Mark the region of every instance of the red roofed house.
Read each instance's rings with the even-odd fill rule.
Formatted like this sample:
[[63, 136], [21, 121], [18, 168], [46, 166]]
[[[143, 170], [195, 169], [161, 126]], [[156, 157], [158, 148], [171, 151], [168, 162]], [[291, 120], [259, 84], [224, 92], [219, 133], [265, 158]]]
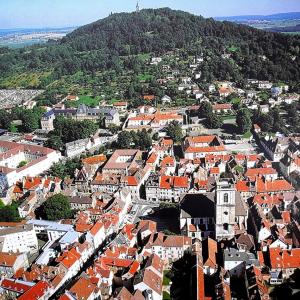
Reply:
[[[5, 141], [1, 141], [0, 144], [1, 151], [0, 156], [0, 172], [2, 179], [0, 185], [0, 189], [4, 190], [12, 186], [23, 178], [27, 176], [35, 176], [42, 173], [50, 168], [52, 164], [57, 162], [61, 159], [61, 154], [57, 151], [47, 148], [39, 146]], [[22, 162], [26, 162], [26, 164], [22, 166], [19, 164]]]
[[147, 244], [145, 245], [144, 250], [145, 251], [155, 254], [161, 258], [166, 264], [177, 260], [181, 258], [186, 250], [190, 249], [192, 244], [192, 240], [190, 237], [173, 235], [171, 236], [166, 235], [161, 232], [151, 235], [151, 236]]
[[209, 135], [211, 136], [206, 136], [188, 137], [185, 139], [183, 147], [185, 160], [186, 159], [188, 159], [192, 160], [196, 158], [202, 158], [206, 156], [208, 154], [221, 155], [225, 155], [226, 153], [225, 147], [224, 147], [223, 143], [219, 137], [214, 135]]
[[68, 292], [67, 290], [65, 294], [68, 297], [69, 297], [70, 294], [70, 298], [65, 298], [66, 299], [73, 299], [74, 295], [77, 299], [87, 300], [91, 300], [100, 298], [101, 294], [101, 290], [97, 287], [97, 285], [92, 282], [91, 279], [86, 279], [88, 278], [81, 277], [71, 288]]
[[178, 176], [159, 176], [154, 174], [148, 178], [145, 185], [146, 189], [146, 199], [149, 201], [162, 201], [175, 202], [179, 201], [180, 197], [186, 193], [187, 193], [190, 188], [190, 183], [188, 177]]
[[248, 169], [245, 174], [245, 177], [250, 179], [254, 179], [259, 176], [263, 176], [266, 180], [274, 180], [278, 178], [278, 174], [276, 170], [272, 168], [251, 168], [253, 169]]
[[225, 104], [214, 104], [213, 107], [213, 112], [220, 114], [223, 113], [227, 113], [232, 112], [232, 104], [228, 103], [223, 103]]
[[10, 253], [0, 252], [0, 274], [4, 275], [6, 277], [12, 277], [18, 269], [25, 268], [29, 267], [28, 259], [26, 253]]
[[23, 294], [17, 299], [22, 300], [44, 300], [49, 299], [49, 298], [53, 293], [54, 292], [52, 286], [51, 288], [50, 284], [45, 281], [40, 281], [37, 283]]
[[[282, 272], [282, 278], [289, 278], [293, 274], [295, 270], [300, 268], [300, 249], [298, 248], [293, 249], [289, 250], [285, 250], [278, 248], [269, 248], [268, 252], [259, 252], [258, 255], [260, 264], [269, 267], [271, 272]], [[271, 276], [270, 283], [273, 284], [277, 284], [282, 282], [282, 279], [279, 279], [279, 283], [274, 277], [274, 280]]]
[[161, 300], [163, 291], [162, 288], [162, 278], [152, 271], [148, 269], [146, 269], [142, 271], [136, 276], [135, 276], [133, 284], [134, 284], [134, 289], [142, 292], [147, 295], [145, 299]]
[[105, 230], [103, 223], [101, 221], [97, 221], [93, 227], [87, 232], [86, 238], [94, 247], [96, 249], [102, 244], [106, 237]]

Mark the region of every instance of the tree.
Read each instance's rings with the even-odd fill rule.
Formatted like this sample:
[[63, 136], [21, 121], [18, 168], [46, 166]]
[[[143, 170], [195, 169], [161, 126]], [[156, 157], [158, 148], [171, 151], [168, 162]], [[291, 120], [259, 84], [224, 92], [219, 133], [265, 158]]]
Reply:
[[248, 109], [244, 108], [241, 108], [237, 113], [236, 122], [239, 129], [239, 130], [242, 134], [250, 130], [252, 122], [251, 121], [251, 115]]
[[61, 137], [58, 136], [53, 134], [49, 134], [48, 136], [48, 140], [46, 141], [44, 145], [49, 148], [61, 151], [63, 149], [64, 145], [63, 141], [62, 141]]
[[262, 131], [269, 132], [271, 131], [273, 127], [273, 123], [274, 121], [272, 117], [272, 115], [268, 114], [262, 114], [260, 119], [259, 124], [262, 130]]
[[63, 195], [64, 194], [57, 194], [55, 195], [50, 197], [42, 204], [38, 210], [37, 214], [41, 217], [47, 220], [55, 221], [63, 219], [70, 218], [72, 215], [70, 204], [68, 197]]
[[182, 140], [183, 136], [181, 126], [177, 121], [173, 121], [167, 126], [166, 131], [167, 135], [175, 142], [180, 142]]
[[[18, 212], [18, 208], [16, 204], [11, 204], [13, 205], [2, 206], [0, 209], [0, 221], [3, 222], [16, 222], [20, 221], [20, 217]], [[1, 200], [2, 204], [4, 203]]]
[[203, 101], [200, 106], [199, 109], [198, 113], [200, 118], [206, 118], [212, 115], [213, 113], [213, 109], [212, 105], [208, 102], [207, 101]]
[[214, 114], [209, 115], [206, 120], [205, 123], [206, 127], [212, 129], [214, 129], [221, 128], [223, 124], [221, 117], [216, 114], [212, 113]]
[[76, 169], [80, 169], [82, 165], [81, 166], [81, 161], [79, 158], [75, 158], [73, 159], [69, 159], [64, 163], [61, 162], [61, 161], [52, 165], [50, 169], [50, 174], [56, 177], [58, 177], [62, 179], [64, 179], [67, 177], [73, 178], [74, 174]]
[[118, 148], [125, 149], [129, 149], [131, 146], [132, 139], [132, 135], [127, 131], [123, 131], [118, 134], [117, 144]]

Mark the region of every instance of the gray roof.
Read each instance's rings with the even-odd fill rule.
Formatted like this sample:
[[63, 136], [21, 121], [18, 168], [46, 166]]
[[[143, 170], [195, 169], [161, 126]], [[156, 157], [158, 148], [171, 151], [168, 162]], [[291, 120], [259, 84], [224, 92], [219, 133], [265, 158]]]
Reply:
[[249, 252], [241, 251], [238, 250], [234, 248], [228, 248], [230, 249], [226, 249], [223, 251], [224, 257], [224, 261], [237, 261], [244, 262], [248, 265], [253, 265], [253, 264], [258, 266], [259, 264], [259, 263], [254, 254]]

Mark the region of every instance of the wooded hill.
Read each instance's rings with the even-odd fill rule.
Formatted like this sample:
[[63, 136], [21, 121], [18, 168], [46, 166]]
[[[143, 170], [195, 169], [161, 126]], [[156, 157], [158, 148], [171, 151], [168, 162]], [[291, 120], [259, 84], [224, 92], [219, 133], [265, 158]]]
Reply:
[[[161, 9], [148, 9], [138, 12], [113, 14], [106, 18], [79, 28], [67, 36], [60, 42], [51, 42], [46, 45], [33, 46], [28, 48], [14, 49], [0, 48], [0, 86], [6, 87], [1, 80], [10, 79], [14, 86], [27, 87], [22, 82], [22, 76], [32, 76], [36, 87], [44, 88], [62, 76], [73, 74], [79, 71], [91, 73], [104, 70], [115, 69], [123, 72], [131, 69], [130, 59], [135, 55], [145, 53], [160, 55], [176, 48], [185, 50], [188, 55], [204, 55], [205, 61], [202, 66], [203, 80], [224, 79], [237, 81], [243, 78], [257, 78], [263, 80], [272, 80], [290, 82], [300, 82], [300, 37], [262, 31], [245, 26], [227, 22], [221, 22], [184, 12], [163, 8]], [[223, 53], [231, 53], [231, 59], [222, 58]]]

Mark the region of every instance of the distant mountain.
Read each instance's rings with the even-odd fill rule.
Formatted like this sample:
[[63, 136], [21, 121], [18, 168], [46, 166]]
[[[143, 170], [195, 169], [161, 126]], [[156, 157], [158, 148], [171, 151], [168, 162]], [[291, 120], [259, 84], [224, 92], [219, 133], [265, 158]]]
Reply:
[[260, 21], [266, 20], [264, 21], [284, 20], [296, 20], [300, 19], [300, 12], [291, 12], [289, 13], [281, 13], [269, 15], [246, 15], [236, 16], [218, 17], [214, 18], [215, 20], [224, 21], [224, 20], [229, 21], [233, 21], [233, 22], [237, 21], [242, 22], [255, 20]]
[[[0, 49], [0, 81], [11, 77], [9, 82], [18, 83], [21, 74], [38, 74], [33, 81], [36, 87], [44, 87], [67, 75], [72, 75], [78, 72], [93, 74], [100, 71], [113, 70], [118, 74], [130, 73], [143, 67], [143, 63], [139, 59], [138, 54], [162, 55], [178, 48], [184, 57], [204, 54], [205, 59], [201, 68], [203, 80], [210, 81], [218, 79], [238, 81], [248, 78], [289, 81], [300, 81], [300, 60], [299, 56], [300, 42], [300, 37], [262, 31], [246, 26], [229, 22], [220, 22], [213, 19], [208, 19], [185, 12], [172, 10], [168, 8], [160, 9], [148, 9], [138, 12], [113, 14], [108, 17], [78, 28], [56, 43], [17, 50]], [[224, 53], [229, 54], [230, 59], [223, 58]]]

